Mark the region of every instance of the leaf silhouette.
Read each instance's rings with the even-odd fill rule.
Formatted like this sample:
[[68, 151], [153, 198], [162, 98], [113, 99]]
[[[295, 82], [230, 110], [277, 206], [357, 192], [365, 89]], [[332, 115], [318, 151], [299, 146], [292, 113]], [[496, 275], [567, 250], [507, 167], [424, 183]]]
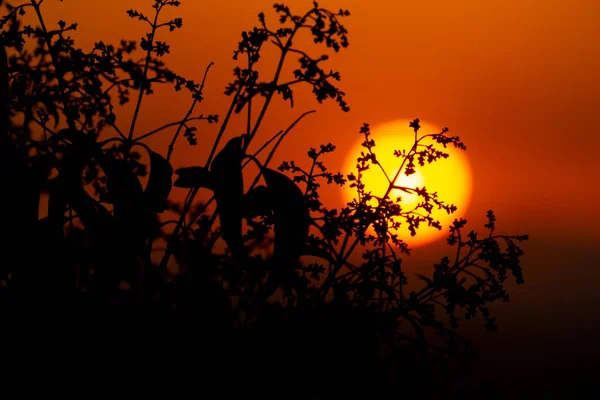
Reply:
[[217, 211], [219, 215], [221, 229], [223, 237], [232, 252], [235, 256], [239, 256], [242, 245], [242, 214], [243, 190], [243, 180], [241, 164], [243, 158], [242, 141], [242, 137], [240, 136], [231, 139], [214, 159], [210, 167], [213, 184], [213, 188], [217, 205]]
[[115, 216], [124, 218], [139, 214], [141, 210], [143, 191], [141, 183], [127, 162], [124, 160], [106, 157], [100, 163], [107, 176], [107, 188], [111, 201], [114, 205]]
[[72, 131], [68, 129], [64, 129], [58, 132], [56, 136], [63, 138], [69, 137], [72, 142], [72, 151], [64, 157], [64, 165], [57, 176], [52, 182], [50, 189], [48, 217], [54, 227], [61, 230], [64, 222], [64, 213], [68, 203], [74, 205], [79, 197], [83, 194], [87, 195], [83, 189], [82, 174], [85, 167], [92, 157], [92, 147], [84, 145], [83, 141], [72, 140], [72, 139], [84, 134], [78, 131]]
[[[411, 228], [437, 223], [421, 212], [439, 206], [450, 213], [454, 209], [423, 188], [418, 190], [424, 210], [403, 213], [392, 199], [374, 199], [361, 172], [378, 163], [368, 123], [361, 128], [367, 151], [357, 161], [357, 176], [331, 172], [320, 157], [336, 149], [331, 143], [307, 151], [312, 167], [306, 171], [293, 160], [283, 161], [278, 169], [265, 169], [286, 136], [308, 112], [263, 143], [252, 157], [245, 154], [275, 96], [293, 101], [292, 83], [310, 86], [319, 103], [331, 97], [346, 112], [345, 94], [337, 88], [339, 72], [323, 69], [328, 54], [314, 58], [291, 42], [296, 31], [307, 31], [313, 40], [337, 51], [347, 45], [346, 30], [338, 21], [347, 11], [331, 12], [317, 5], [298, 16], [285, 5], [274, 5], [283, 27], [274, 31], [260, 13], [260, 26], [243, 33], [234, 57], [243, 57], [225, 94], [232, 95], [232, 106], [215, 136], [208, 163], [175, 171], [162, 150], [145, 144], [145, 139], [178, 125], [167, 150], [171, 154], [180, 138], [196, 145], [192, 121], [218, 122], [217, 116], [196, 116], [195, 105], [203, 101], [207, 66], [202, 83], [178, 75], [159, 59], [170, 51], [168, 43], [155, 40], [157, 28], [181, 28], [181, 18], [166, 21], [158, 15], [163, 6], [178, 6], [180, 1], [144, 0], [156, 4], [154, 17], [130, 9], [129, 16], [151, 26], [141, 42], [124, 40], [117, 47], [95, 39], [93, 52], [76, 48], [63, 21], [52, 31], [20, 25], [22, 7], [10, 7], [0, 22], [0, 146], [5, 204], [3, 254], [19, 262], [0, 263], [0, 307], [16, 305], [15, 315], [23, 315], [21, 304], [50, 316], [61, 310], [95, 321], [115, 321], [108, 329], [121, 332], [114, 344], [134, 343], [133, 354], [148, 348], [127, 340], [133, 314], [145, 313], [152, 324], [135, 326], [135, 335], [150, 333], [149, 343], [175, 343], [174, 354], [200, 353], [214, 376], [222, 376], [247, 392], [247, 384], [268, 376], [290, 388], [315, 376], [329, 374], [333, 398], [378, 397], [372, 389], [380, 386], [383, 393], [394, 380], [394, 389], [424, 391], [443, 386], [421, 384], [430, 360], [444, 363], [465, 347], [455, 327], [458, 320], [481, 314], [488, 324], [494, 324], [486, 304], [509, 297], [502, 283], [510, 272], [522, 283], [519, 241], [527, 238], [469, 234], [467, 243], [458, 231], [467, 221], [455, 220], [449, 243], [470, 254], [455, 265], [446, 256], [431, 275], [417, 275], [419, 288], [409, 289], [396, 248], [408, 256], [408, 246], [397, 237], [380, 234], [388, 222], [406, 223]], [[141, 133], [142, 97], [157, 93], [156, 86], [166, 83], [190, 92], [194, 100], [184, 119]], [[409, 126], [416, 132], [413, 150], [394, 151], [410, 172], [447, 154], [419, 144], [416, 131], [421, 129], [417, 118]], [[348, 180], [357, 196], [340, 209], [325, 207], [320, 191], [323, 184], [343, 185]], [[250, 190], [245, 194], [241, 160], [249, 157], [259, 166], [258, 154], [272, 148]], [[265, 80], [258, 64], [266, 47], [283, 50], [273, 79]], [[178, 218], [160, 219], [173, 186], [191, 189], [187, 201], [171, 205]], [[221, 141], [222, 134], [232, 128], [230, 115], [247, 109], [246, 135]], [[119, 109], [137, 97], [130, 132], [121, 132]], [[195, 198], [199, 188], [210, 188], [218, 209], [212, 215], [204, 212], [205, 199]], [[430, 136], [436, 143], [465, 149], [458, 137], [445, 136], [446, 129]], [[40, 194], [49, 191], [48, 218], [39, 219]], [[298, 67], [282, 67], [287, 50], [301, 55]], [[429, 354], [428, 334], [439, 334], [445, 345]], [[485, 264], [465, 285], [464, 268]], [[335, 384], [353, 374], [362, 377], [356, 386]], [[262, 111], [253, 117], [251, 101], [261, 99]], [[133, 146], [145, 147], [148, 158], [131, 151]], [[491, 213], [486, 228], [493, 232], [496, 220]], [[224, 255], [222, 243], [215, 247], [214, 239], [222, 237], [228, 250]], [[408, 340], [407, 356], [395, 353]], [[40, 2], [32, 2], [41, 21]], [[211, 342], [210, 355], [200, 346]], [[139, 46], [147, 55], [138, 62]], [[231, 364], [238, 365], [235, 375], [229, 374]], [[370, 392], [358, 395], [362, 383]], [[455, 379], [445, 379], [456, 392]], [[172, 365], [176, 360], [170, 358], [160, 365]], [[385, 352], [385, 359], [370, 358]], [[302, 367], [311, 362], [316, 370]], [[300, 392], [313, 390], [309, 384]], [[262, 186], [254, 186], [263, 176]]]
[[429, 285], [433, 284], [432, 283], [432, 280], [429, 278], [421, 274], [415, 274], [418, 278], [424, 281]]
[[87, 229], [98, 237], [106, 238], [112, 223], [112, 216], [104, 206], [93, 199], [83, 191], [70, 194], [68, 201], [85, 227]]
[[57, 178], [53, 180], [49, 193], [49, 206], [48, 219], [55, 232], [62, 234], [62, 229], [64, 222], [64, 213], [67, 205], [70, 205], [76, 213], [79, 219], [87, 229], [97, 234], [106, 229], [110, 222], [112, 216], [104, 207], [89, 196], [83, 187], [82, 174], [85, 167], [91, 159], [92, 153], [92, 147], [82, 145], [83, 142], [78, 142], [73, 145], [74, 149], [73, 153], [66, 157], [64, 166]]
[[97, 152], [96, 157], [107, 178], [106, 186], [109, 199], [113, 206], [113, 217], [109, 237], [104, 236], [102, 246], [105, 250], [97, 255], [103, 267], [97, 278], [97, 285], [114, 285], [120, 279], [132, 280], [135, 276], [136, 264], [135, 260], [145, 252], [148, 233], [149, 220], [142, 185], [131, 166], [126, 160], [105, 156]]
[[167, 206], [167, 200], [172, 188], [172, 180], [173, 169], [171, 165], [164, 157], [153, 151], [149, 151], [150, 159], [150, 173], [148, 182], [144, 194], [147, 208], [151, 212], [162, 212], [166, 210]]
[[263, 185], [260, 185], [250, 190], [244, 195], [243, 202], [243, 217], [249, 219], [262, 215], [268, 214], [272, 209], [272, 199], [270, 189]]
[[282, 173], [271, 169], [265, 168], [263, 174], [268, 187], [272, 195], [272, 202], [274, 214], [274, 227], [275, 235], [274, 246], [274, 258], [278, 261], [285, 265], [295, 262], [303, 252], [308, 235], [310, 220], [310, 215], [309, 210], [305, 202], [304, 195], [294, 182]]
[[178, 177], [172, 186], [183, 188], [205, 188], [212, 189], [213, 185], [211, 175], [207, 168], [199, 166], [195, 166], [191, 167], [181, 168], [175, 171]]

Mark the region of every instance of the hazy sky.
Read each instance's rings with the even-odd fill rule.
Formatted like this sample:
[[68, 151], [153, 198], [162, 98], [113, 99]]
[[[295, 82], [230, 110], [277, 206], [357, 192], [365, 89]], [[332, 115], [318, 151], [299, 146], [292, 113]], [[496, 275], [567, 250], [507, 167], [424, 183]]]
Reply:
[[[517, 289], [510, 304], [499, 308], [502, 335], [496, 335], [489, 348], [499, 350], [494, 356], [510, 361], [519, 358], [520, 375], [542, 376], [540, 365], [566, 373], [569, 368], [582, 368], [584, 355], [598, 356], [597, 332], [600, 273], [599, 241], [600, 201], [598, 152], [600, 148], [600, 6], [599, 0], [434, 0], [420, 1], [388, 0], [322, 0], [320, 4], [333, 9], [348, 8], [352, 14], [344, 23], [350, 32], [350, 47], [333, 56], [329, 65], [342, 73], [341, 85], [353, 110], [345, 115], [332, 103], [319, 107], [305, 94], [299, 93], [294, 110], [278, 103], [266, 120], [260, 137], [266, 138], [289, 125], [301, 113], [316, 106], [319, 111], [302, 122], [283, 145], [281, 157], [302, 160], [309, 147], [330, 141], [339, 147], [328, 163], [333, 170], [341, 168], [344, 154], [351, 146], [363, 121], [375, 125], [397, 119], [416, 117], [447, 128], [465, 141], [474, 175], [474, 192], [466, 217], [480, 230], [487, 209], [495, 210], [502, 233], [530, 233], [531, 241], [525, 245], [525, 286]], [[184, 16], [184, 29], [161, 37], [172, 44], [172, 53], [166, 61], [181, 74], [200, 80], [207, 63], [215, 62], [207, 83], [202, 112], [224, 114], [229, 100], [222, 93], [235, 65], [231, 57], [242, 30], [254, 26], [258, 12], [265, 11], [268, 23], [276, 24], [271, 0], [185, 1], [173, 15]], [[150, 0], [64, 0], [46, 0], [48, 13], [81, 24], [76, 37], [86, 50], [97, 40], [116, 43], [121, 38], [139, 39], [144, 25], [128, 19], [124, 10], [135, 7], [150, 13]], [[139, 133], [183, 117], [189, 103], [187, 97], [160, 90], [158, 97], [146, 102]], [[186, 166], [204, 162], [206, 151], [181, 142], [175, 153], [176, 162]], [[441, 254], [440, 245], [418, 250], [415, 259], [435, 259]], [[311, 6], [312, 0], [291, 0], [286, 3], [299, 13]], [[201, 126], [199, 134], [211, 138], [216, 127]], [[228, 135], [242, 134], [242, 116]], [[273, 70], [273, 57], [264, 58], [265, 74]], [[122, 113], [119, 120], [126, 124], [131, 115]], [[167, 134], [154, 143], [168, 143]]]

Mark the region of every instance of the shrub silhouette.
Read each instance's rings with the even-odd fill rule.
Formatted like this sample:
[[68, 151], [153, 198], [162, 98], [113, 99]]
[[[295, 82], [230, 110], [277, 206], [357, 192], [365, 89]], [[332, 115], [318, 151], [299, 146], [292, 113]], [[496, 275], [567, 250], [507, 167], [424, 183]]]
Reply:
[[[234, 81], [224, 89], [232, 102], [224, 116], [193, 114], [200, 103], [211, 63], [199, 83], [176, 74], [160, 60], [170, 49], [159, 35], [183, 27], [181, 18], [163, 21], [160, 13], [180, 1], [154, 0], [152, 17], [131, 9], [128, 16], [149, 25], [149, 31], [139, 42], [124, 40], [117, 46], [96, 42], [92, 51], [79, 50], [68, 34], [78, 26], [61, 21], [56, 28], [44, 24], [42, 1], [31, 0], [14, 7], [5, 2], [6, 11], [0, 21], [2, 49], [0, 61], [3, 181], [6, 195], [4, 254], [8, 256], [0, 271], [0, 290], [4, 315], [64, 318], [65, 324], [76, 322], [85, 331], [71, 342], [84, 347], [87, 335], [102, 336], [102, 345], [85, 351], [98, 357], [124, 350], [137, 354], [140, 367], [150, 354], [167, 365], [180, 357], [202, 354], [200, 365], [210, 366], [213, 378], [233, 381], [243, 394], [265, 379], [289, 385], [284, 397], [315, 398], [315, 385], [322, 396], [351, 397], [365, 391], [365, 397], [397, 387], [423, 395], [438, 389], [435, 377], [444, 360], [471, 356], [471, 344], [457, 332], [459, 320], [480, 316], [491, 330], [496, 324], [487, 305], [509, 297], [503, 284], [511, 273], [522, 284], [519, 243], [528, 237], [495, 234], [495, 214], [488, 212], [487, 235], [465, 232], [466, 220], [455, 220], [447, 238], [453, 255], [442, 259], [429, 276], [419, 275], [421, 288], [409, 290], [401, 259], [411, 251], [391, 230], [403, 224], [416, 235], [421, 224], [442, 228], [430, 214], [435, 206], [453, 212], [457, 209], [423, 188], [398, 187], [393, 184], [400, 173], [410, 175], [422, 165], [447, 157], [446, 146], [467, 149], [458, 137], [448, 135], [448, 131], [422, 134], [418, 118], [411, 123], [416, 138], [411, 149], [396, 149], [399, 168], [394, 178], [376, 162], [376, 141], [366, 123], [360, 129], [365, 149], [354, 172], [332, 173], [322, 160], [336, 148], [329, 143], [308, 150], [308, 168], [302, 168], [306, 160], [287, 161], [275, 168], [270, 163], [282, 140], [309, 111], [260, 146], [254, 143], [269, 106], [279, 97], [293, 105], [296, 86], [309, 86], [318, 102], [334, 100], [343, 112], [350, 109], [337, 85], [341, 74], [323, 69], [328, 55], [314, 57], [293, 45], [293, 38], [305, 33], [334, 54], [349, 45], [343, 22], [349, 11], [332, 12], [316, 3], [303, 14], [295, 14], [286, 5], [274, 5], [280, 25], [275, 29], [261, 12], [258, 27], [243, 33], [233, 58], [243, 65], [234, 69]], [[160, 83], [188, 93], [192, 101], [184, 119], [142, 134], [135, 128], [143, 100]], [[182, 137], [190, 146], [197, 146], [197, 121], [220, 125], [205, 164], [173, 170], [170, 156]], [[319, 200], [320, 185], [352, 185], [357, 197], [341, 209], [330, 209]], [[381, 168], [390, 183], [384, 197], [373, 197], [361, 175], [367, 168]], [[281, 52], [274, 78], [263, 80], [257, 65], [264, 46], [274, 46]], [[422, 201], [414, 210], [406, 210], [390, 194], [393, 188], [419, 195]], [[236, 114], [248, 114], [245, 134], [225, 140], [228, 124]], [[168, 149], [155, 149], [146, 144], [147, 138], [171, 128], [176, 129]], [[117, 108], [133, 100], [136, 110], [126, 130]], [[169, 201], [172, 185], [190, 190], [183, 205]], [[40, 26], [23, 26], [22, 16], [33, 12]], [[41, 195], [48, 195], [48, 215], [39, 215]], [[283, 64], [297, 62], [291, 77], [285, 76]], [[211, 191], [211, 198], [197, 199], [201, 187]], [[253, 162], [260, 172], [253, 177], [245, 167]], [[361, 265], [354, 265], [351, 255], [362, 255]], [[316, 380], [310, 390], [300, 383]], [[258, 150], [250, 154], [251, 142]]]

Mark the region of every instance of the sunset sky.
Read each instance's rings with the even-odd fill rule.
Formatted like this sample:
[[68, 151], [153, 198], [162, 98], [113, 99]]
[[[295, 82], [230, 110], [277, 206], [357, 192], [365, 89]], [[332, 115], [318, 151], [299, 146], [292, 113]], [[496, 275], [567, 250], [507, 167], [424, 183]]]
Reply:
[[[497, 307], [500, 333], [481, 337], [485, 366], [515, 382], [548, 384], [548, 376], [570, 379], [592, 373], [593, 363], [600, 355], [597, 336], [600, 332], [600, 229], [600, 189], [598, 184], [600, 140], [600, 2], [596, 0], [425, 0], [321, 0], [320, 5], [333, 9], [346, 8], [352, 13], [343, 23], [349, 31], [350, 47], [332, 55], [328, 65], [342, 74], [341, 88], [346, 92], [351, 111], [343, 114], [333, 102], [318, 105], [307, 90], [298, 92], [294, 109], [279, 100], [268, 115], [259, 135], [263, 140], [287, 126], [302, 113], [313, 108], [318, 111], [302, 121], [283, 144], [279, 158], [307, 162], [307, 149], [331, 141], [338, 149], [326, 162], [333, 171], [342, 169], [345, 154], [360, 137], [358, 132], [363, 122], [376, 125], [399, 119], [419, 118], [439, 126], [447, 126], [465, 142], [473, 176], [473, 194], [465, 216], [472, 227], [482, 232], [486, 210], [494, 209], [501, 233], [515, 234], [528, 233], [532, 239], [524, 245], [525, 286], [514, 288], [511, 303]], [[184, 17], [184, 29], [158, 37], [171, 43], [171, 54], [164, 60], [180, 74], [200, 81], [207, 64], [214, 61], [199, 112], [225, 114], [230, 99], [222, 94], [236, 64], [232, 57], [242, 30], [252, 29], [261, 10], [273, 28], [278, 24], [270, 0], [182, 0], [182, 6], [170, 14]], [[74, 37], [83, 49], [90, 49], [94, 42], [117, 43], [122, 38], [140, 40], [145, 25], [129, 19], [124, 11], [132, 7], [151, 15], [151, 0], [45, 0], [49, 24], [59, 18], [80, 24]], [[138, 134], [183, 117], [189, 105], [189, 97], [166, 89], [145, 100]], [[174, 153], [175, 167], [203, 164], [209, 151], [201, 145], [212, 141], [217, 125], [198, 124], [200, 145], [192, 148], [182, 141]], [[443, 242], [418, 249], [408, 262], [429, 266], [449, 249]], [[312, 5], [312, 0], [289, 0], [285, 3], [299, 14]], [[242, 134], [245, 116], [239, 115], [227, 133], [229, 137]], [[268, 53], [263, 60], [265, 79], [271, 76], [275, 53]], [[328, 201], [339, 206], [341, 201], [335, 189], [326, 191]], [[131, 107], [117, 115], [124, 127], [131, 118]], [[151, 143], [166, 147], [171, 136], [166, 134]]]

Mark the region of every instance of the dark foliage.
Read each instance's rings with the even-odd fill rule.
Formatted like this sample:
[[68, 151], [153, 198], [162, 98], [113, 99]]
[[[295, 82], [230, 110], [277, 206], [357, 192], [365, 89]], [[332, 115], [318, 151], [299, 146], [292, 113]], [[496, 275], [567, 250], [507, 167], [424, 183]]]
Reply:
[[[233, 98], [223, 120], [214, 114], [192, 116], [201, 101], [210, 64], [200, 84], [168, 69], [160, 59], [170, 51], [168, 44], [157, 39], [160, 32], [182, 28], [182, 19], [160, 20], [162, 9], [179, 6], [179, 1], [153, 0], [153, 16], [131, 9], [127, 15], [148, 25], [148, 33], [139, 41], [123, 40], [116, 46], [98, 42], [88, 51], [77, 48], [69, 33], [78, 27], [61, 20], [56, 28], [45, 25], [42, 11], [52, 0], [31, 0], [16, 6], [5, 3], [0, 25], [0, 130], [2, 134], [2, 180], [5, 196], [3, 253], [5, 258], [0, 267], [0, 300], [4, 316], [50, 318], [55, 326], [77, 322], [80, 331], [70, 344], [85, 347], [85, 335], [97, 336], [107, 352], [88, 349], [88, 357], [109, 360], [121, 350], [135, 355], [137, 369], [151, 356], [166, 372], [176, 359], [194, 360], [195, 367], [211, 370], [205, 379], [235, 380], [237, 389], [247, 391], [266, 378], [287, 385], [309, 384], [279, 397], [372, 397], [377, 390], [423, 394], [440, 389], [433, 378], [442, 364], [471, 355], [471, 344], [457, 333], [460, 320], [481, 317], [490, 330], [497, 325], [488, 305], [509, 299], [504, 284], [510, 275], [522, 284], [519, 243], [528, 237], [496, 234], [495, 215], [489, 211], [486, 235], [466, 230], [465, 220], [456, 220], [448, 233], [453, 256], [443, 258], [429, 275], [419, 275], [420, 289], [409, 289], [401, 258], [411, 250], [392, 232], [402, 224], [415, 235], [422, 224], [442, 228], [431, 215], [432, 209], [457, 210], [424, 188], [396, 187], [396, 178], [447, 156], [446, 146], [467, 149], [458, 137], [442, 132], [421, 134], [418, 118], [411, 123], [415, 136], [413, 148], [395, 150], [400, 168], [393, 178], [377, 162], [375, 141], [367, 123], [360, 129], [365, 149], [352, 174], [332, 173], [322, 160], [336, 148], [330, 143], [308, 151], [308, 169], [303, 161], [286, 161], [275, 169], [268, 165], [282, 140], [309, 111], [249, 154], [249, 149], [273, 100], [278, 97], [293, 105], [296, 86], [308, 86], [318, 102], [334, 100], [344, 112], [350, 109], [337, 85], [341, 74], [324, 68], [328, 55], [313, 56], [292, 44], [300, 34], [336, 53], [349, 45], [342, 21], [349, 11], [332, 12], [316, 3], [304, 14], [295, 14], [286, 5], [274, 5], [280, 25], [273, 29], [261, 12], [258, 27], [243, 33], [233, 59], [242, 62], [224, 93]], [[162, 83], [190, 93], [191, 105], [183, 119], [142, 134], [135, 128], [143, 99]], [[189, 145], [197, 145], [198, 120], [221, 125], [204, 165], [173, 170], [170, 158], [181, 132]], [[322, 184], [355, 187], [357, 197], [342, 209], [330, 209], [320, 201], [319, 190]], [[390, 183], [384, 197], [373, 197], [361, 176], [368, 168], [381, 168]], [[257, 67], [264, 46], [275, 46], [281, 54], [274, 77], [264, 80]], [[247, 112], [247, 132], [223, 143], [230, 118]], [[416, 194], [422, 200], [410, 211], [389, 196], [393, 189]], [[149, 148], [145, 139], [175, 129], [170, 146], [163, 150]], [[170, 202], [172, 185], [190, 190], [183, 205]], [[132, 100], [136, 107], [127, 129], [118, 109]], [[35, 13], [39, 26], [26, 26], [21, 22], [24, 13]], [[294, 56], [298, 61], [291, 77], [285, 77], [283, 66]], [[48, 215], [39, 215], [41, 196], [48, 197]], [[251, 177], [245, 168], [252, 161], [260, 173]], [[199, 200], [200, 188], [212, 196]], [[106, 333], [117, 328], [119, 335]]]

